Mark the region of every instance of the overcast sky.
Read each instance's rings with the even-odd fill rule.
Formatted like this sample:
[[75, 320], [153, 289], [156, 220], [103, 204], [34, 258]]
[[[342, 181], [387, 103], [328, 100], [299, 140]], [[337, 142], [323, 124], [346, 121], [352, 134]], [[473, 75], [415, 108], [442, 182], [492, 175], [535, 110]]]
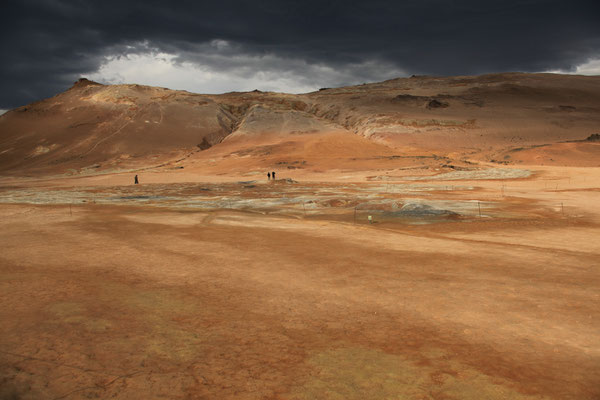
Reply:
[[509, 71], [553, 71], [571, 73], [600, 74], [600, 1], [494, 0], [487, 1], [433, 0], [357, 1], [325, 0], [181, 1], [5, 0], [0, 7], [0, 40], [2, 56], [0, 66], [0, 109], [9, 109], [65, 91], [81, 76], [105, 83], [138, 83], [206, 93], [259, 89], [299, 93], [329, 87], [375, 81], [414, 74], [459, 75]]

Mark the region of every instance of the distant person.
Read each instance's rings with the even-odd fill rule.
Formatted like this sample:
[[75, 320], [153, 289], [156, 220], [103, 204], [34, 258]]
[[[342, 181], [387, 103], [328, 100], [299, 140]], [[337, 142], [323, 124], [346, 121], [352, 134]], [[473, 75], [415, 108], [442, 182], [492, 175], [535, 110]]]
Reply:
[[269, 171], [267, 175], [268, 176], [268, 180], [272, 179], [271, 178], [271, 174]]
[[273, 170], [272, 175], [273, 180], [275, 180], [275, 173]]
[[134, 180], [134, 184], [139, 184], [138, 175], [135, 175]]

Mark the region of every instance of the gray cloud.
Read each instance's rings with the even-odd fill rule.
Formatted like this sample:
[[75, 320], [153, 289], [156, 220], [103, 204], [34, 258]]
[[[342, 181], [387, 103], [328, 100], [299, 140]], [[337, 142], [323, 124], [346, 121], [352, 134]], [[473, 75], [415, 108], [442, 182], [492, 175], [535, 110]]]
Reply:
[[252, 54], [245, 52], [241, 46], [220, 40], [215, 40], [205, 46], [199, 46], [193, 53], [177, 54], [163, 53], [145, 43], [140, 44], [131, 52], [124, 55], [107, 57], [105, 62], [96, 73], [89, 75], [91, 79], [104, 83], [121, 83], [125, 82], [155, 85], [204, 93], [220, 93], [228, 91], [245, 90], [281, 91], [295, 93], [313, 91], [325, 86], [343, 86], [407, 75], [392, 63], [381, 60], [368, 60], [357, 64], [351, 63], [334, 66], [323, 63], [311, 63], [299, 58], [284, 58], [274, 54]]
[[[0, 66], [0, 108], [13, 107], [53, 95], [67, 88], [80, 76], [94, 73], [112, 57], [152, 52], [176, 55], [172, 61], [181, 65], [188, 63], [249, 80], [261, 73], [271, 76], [288, 76], [300, 80], [299, 86], [330, 86], [389, 78], [386, 72], [447, 75], [510, 71], [576, 70], [578, 66], [600, 56], [600, 5], [595, 1], [556, 1], [552, 0], [490, 1], [457, 0], [357, 1], [272, 0], [257, 2], [222, 0], [218, 2], [181, 2], [108, 0], [98, 2], [55, 0], [10, 0], [3, 5], [1, 17], [3, 62]], [[323, 73], [330, 70], [340, 71], [339, 75]]]

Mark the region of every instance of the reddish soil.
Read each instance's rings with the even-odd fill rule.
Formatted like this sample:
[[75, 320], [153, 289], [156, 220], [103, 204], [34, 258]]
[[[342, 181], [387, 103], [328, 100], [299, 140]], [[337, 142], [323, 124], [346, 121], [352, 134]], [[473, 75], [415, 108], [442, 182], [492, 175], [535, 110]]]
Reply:
[[[236, 210], [200, 211], [180, 206], [100, 205], [102, 197], [112, 198], [114, 186], [95, 186], [97, 204], [54, 205], [10, 204], [1, 205], [0, 303], [0, 376], [3, 398], [41, 399], [80, 398], [335, 399], [598, 399], [600, 395], [599, 254], [600, 221], [597, 209], [599, 176], [596, 169], [554, 169], [547, 167], [526, 180], [444, 182], [449, 185], [476, 185], [479, 189], [429, 192], [438, 201], [474, 198], [498, 202], [499, 214], [494, 217], [470, 216], [416, 225], [401, 219], [380, 219], [369, 225], [363, 212], [355, 225], [347, 202], [331, 200], [329, 207], [340, 207], [341, 215], [317, 210], [307, 214], [287, 208], [260, 213]], [[61, 185], [72, 185], [74, 179], [20, 184], [40, 199]], [[289, 185], [258, 186], [245, 197], [261, 199], [269, 188], [289, 197]], [[156, 185], [119, 187], [138, 196]], [[326, 189], [332, 193], [349, 191], [347, 183], [330, 183]], [[182, 191], [188, 187], [165, 183], [163, 190]], [[231, 196], [233, 186], [223, 184], [223, 196]]]
[[[296, 95], [273, 93], [234, 93], [212, 96], [133, 85], [104, 86], [82, 81], [65, 93], [0, 115], [0, 399], [158, 398], [189, 399], [259, 399], [600, 400], [600, 143], [582, 140], [599, 131], [600, 78], [538, 74], [494, 74], [476, 77], [418, 77]], [[266, 173], [274, 171], [278, 180], [267, 181]], [[132, 185], [136, 174], [142, 184]]]

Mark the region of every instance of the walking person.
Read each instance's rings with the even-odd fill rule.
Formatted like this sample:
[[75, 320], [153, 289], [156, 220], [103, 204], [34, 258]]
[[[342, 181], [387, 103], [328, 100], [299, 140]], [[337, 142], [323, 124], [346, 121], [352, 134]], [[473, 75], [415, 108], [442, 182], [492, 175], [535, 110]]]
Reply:
[[275, 174], [274, 170], [271, 174], [273, 179], [274, 181], [275, 179]]
[[138, 175], [135, 175], [134, 180], [134, 184], [139, 184]]
[[268, 176], [268, 180], [272, 179], [271, 178], [271, 174], [269, 171], [267, 175]]

